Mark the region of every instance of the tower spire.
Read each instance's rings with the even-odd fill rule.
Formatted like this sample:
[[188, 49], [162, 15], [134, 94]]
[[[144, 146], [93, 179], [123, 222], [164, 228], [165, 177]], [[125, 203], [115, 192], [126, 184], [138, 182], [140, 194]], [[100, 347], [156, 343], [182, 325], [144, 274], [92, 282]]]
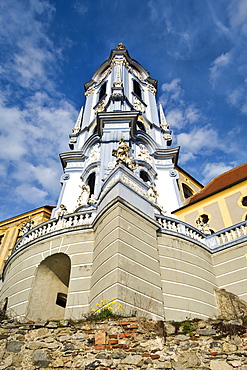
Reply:
[[161, 128], [165, 131], [169, 130], [169, 126], [166, 120], [166, 119], [163, 108], [162, 103], [159, 103], [159, 107], [160, 119], [160, 124]]
[[171, 134], [173, 132], [169, 130], [169, 126], [166, 120], [166, 119], [163, 108], [162, 103], [159, 103], [160, 122], [160, 126], [164, 134], [163, 137], [166, 141], [168, 146], [170, 146], [172, 142], [172, 138]]

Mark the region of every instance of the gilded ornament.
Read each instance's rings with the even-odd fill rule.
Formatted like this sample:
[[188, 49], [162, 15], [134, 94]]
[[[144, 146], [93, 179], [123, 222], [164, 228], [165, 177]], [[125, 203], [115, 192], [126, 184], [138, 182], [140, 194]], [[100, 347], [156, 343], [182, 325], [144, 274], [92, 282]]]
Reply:
[[118, 50], [126, 50], [126, 47], [121, 43], [120, 42], [116, 48]]
[[135, 160], [131, 159], [129, 155], [129, 153], [130, 147], [125, 142], [123, 138], [119, 141], [119, 145], [117, 149], [113, 149], [112, 152], [112, 154], [115, 158], [116, 156], [116, 165], [122, 163], [126, 165], [132, 171], [136, 169], [136, 164]]

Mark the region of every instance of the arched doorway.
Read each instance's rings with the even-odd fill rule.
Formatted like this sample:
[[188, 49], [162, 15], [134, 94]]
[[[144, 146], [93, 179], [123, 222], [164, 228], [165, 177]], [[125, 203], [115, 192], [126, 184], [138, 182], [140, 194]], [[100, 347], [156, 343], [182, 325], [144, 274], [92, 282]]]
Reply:
[[61, 253], [57, 253], [48, 257], [43, 261], [40, 264], [37, 269], [29, 300], [26, 317], [34, 321], [56, 319], [60, 320], [64, 318], [64, 313], [66, 305], [71, 266], [70, 258], [65, 254]]

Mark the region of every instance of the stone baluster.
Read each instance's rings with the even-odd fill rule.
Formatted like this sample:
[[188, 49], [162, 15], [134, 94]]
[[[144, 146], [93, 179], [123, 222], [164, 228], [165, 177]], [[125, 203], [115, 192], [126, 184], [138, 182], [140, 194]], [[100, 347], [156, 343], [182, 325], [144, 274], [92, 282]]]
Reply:
[[241, 225], [241, 230], [244, 236], [245, 234], [246, 236], [246, 225]]

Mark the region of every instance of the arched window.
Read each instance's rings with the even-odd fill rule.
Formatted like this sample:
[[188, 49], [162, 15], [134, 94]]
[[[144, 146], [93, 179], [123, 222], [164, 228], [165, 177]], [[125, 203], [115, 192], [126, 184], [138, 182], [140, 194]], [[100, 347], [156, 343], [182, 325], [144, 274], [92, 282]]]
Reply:
[[148, 182], [152, 180], [150, 178], [146, 171], [142, 170], [140, 172], [140, 177], [144, 182]]
[[139, 129], [145, 132], [146, 132], [146, 131], [145, 127], [143, 123], [139, 121], [137, 121], [137, 125]]
[[101, 100], [106, 94], [106, 81], [101, 87], [99, 93], [99, 100]]
[[94, 195], [95, 181], [95, 172], [94, 172], [90, 174], [88, 178], [87, 183], [89, 185], [90, 189], [90, 197], [93, 193]]
[[190, 187], [183, 183], [182, 184], [183, 192], [184, 196], [186, 199], [193, 195], [193, 191]]
[[242, 202], [241, 200], [243, 206], [246, 207], [247, 207], [247, 196], [246, 196], [242, 198]]
[[136, 95], [141, 99], [142, 99], [142, 93], [141, 88], [139, 84], [136, 80], [133, 80], [133, 90]]

